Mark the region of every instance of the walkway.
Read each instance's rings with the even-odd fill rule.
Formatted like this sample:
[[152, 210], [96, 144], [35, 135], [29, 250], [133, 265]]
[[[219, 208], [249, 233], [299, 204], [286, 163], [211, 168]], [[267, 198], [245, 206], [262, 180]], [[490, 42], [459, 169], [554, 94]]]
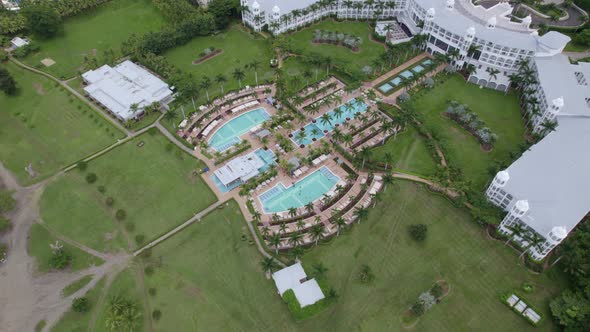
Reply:
[[582, 59], [590, 57], [590, 49], [582, 52], [564, 52], [562, 53], [566, 55], [571, 59], [577, 61]]

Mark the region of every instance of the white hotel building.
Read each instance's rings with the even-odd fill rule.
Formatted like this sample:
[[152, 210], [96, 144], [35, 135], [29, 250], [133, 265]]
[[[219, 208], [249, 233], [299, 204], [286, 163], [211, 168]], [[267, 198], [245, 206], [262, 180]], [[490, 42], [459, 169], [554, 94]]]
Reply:
[[[242, 0], [242, 5], [248, 8], [242, 15], [243, 22], [259, 32], [267, 24], [270, 31], [277, 34], [296, 29], [329, 16], [345, 19], [385, 19], [394, 17], [414, 34], [428, 34], [426, 49], [431, 54], [439, 53], [446, 54], [457, 50], [459, 56], [452, 61], [457, 68], [472, 63], [478, 71], [469, 78], [470, 82], [495, 89], [506, 90], [509, 85], [508, 75], [515, 71], [520, 60], [525, 58], [548, 57], [561, 53], [570, 38], [557, 32], [551, 32], [539, 37], [537, 31], [530, 28], [531, 18], [527, 17], [520, 22], [512, 22], [508, 16], [512, 11], [511, 5], [506, 2], [500, 3], [490, 8], [472, 4], [471, 0], [393, 0], [375, 1], [373, 5], [367, 6], [364, 0], [319, 0]], [[495, 78], [487, 73], [486, 68], [493, 68], [499, 71]], [[467, 57], [471, 46], [478, 48], [471, 57]]]

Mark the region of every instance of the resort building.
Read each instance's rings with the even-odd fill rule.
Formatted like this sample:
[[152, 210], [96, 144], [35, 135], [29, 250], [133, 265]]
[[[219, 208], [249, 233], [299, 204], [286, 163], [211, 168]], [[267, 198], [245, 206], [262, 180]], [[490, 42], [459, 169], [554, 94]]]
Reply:
[[10, 49], [13, 50], [26, 46], [30, 44], [30, 41], [26, 38], [22, 38], [17, 36], [12, 39], [10, 43]]
[[155, 103], [167, 109], [168, 105], [173, 99], [173, 93], [165, 82], [144, 68], [128, 60], [127, 60], [114, 67], [106, 65], [82, 74], [82, 78], [87, 86], [84, 89], [88, 96], [103, 106], [121, 121], [140, 118], [144, 113], [144, 108]]
[[214, 171], [214, 174], [218, 181], [227, 189], [233, 188], [260, 174], [261, 170], [268, 164], [254, 151], [243, 156], [236, 157], [223, 166]]
[[514, 73], [521, 59], [537, 57], [550, 57], [562, 52], [570, 38], [557, 32], [549, 32], [540, 37], [536, 30], [530, 28], [531, 16], [516, 20], [510, 16], [513, 8], [508, 2], [500, 2], [488, 8], [473, 4], [471, 0], [412, 0], [378, 1], [370, 2], [362, 0], [353, 1], [337, 0], [328, 1], [304, 0], [242, 0], [242, 5], [248, 8], [242, 15], [243, 22], [259, 32], [266, 26], [272, 33], [277, 34], [296, 29], [319, 20], [324, 17], [333, 16], [343, 19], [379, 19], [396, 18], [401, 28], [409, 35], [424, 34], [428, 36], [425, 48], [431, 54], [441, 53], [450, 55], [454, 66], [458, 69], [470, 64], [474, 65], [476, 70], [469, 78], [469, 82], [504, 91], [509, 87], [509, 74]]
[[287, 290], [292, 290], [299, 303], [302, 308], [306, 306], [311, 305], [321, 300], [325, 297], [319, 285], [315, 279], [307, 280], [307, 276], [301, 264], [299, 263], [294, 264], [294, 265], [287, 267], [272, 274], [272, 277], [277, 287], [278, 293], [282, 296]]
[[20, 5], [19, 7], [20, 0], [1, 0], [1, 5], [7, 10], [12, 11], [16, 11], [20, 10]]
[[[584, 152], [590, 143], [590, 117], [580, 116], [559, 116], [559, 129], [550, 133], [505, 170], [498, 173], [486, 191], [486, 195], [491, 202], [508, 212], [497, 230], [508, 236], [514, 236], [514, 240], [527, 250], [536, 261], [542, 259], [563, 240], [587, 214], [590, 210], [590, 177], [586, 174], [590, 166], [590, 154]], [[526, 230], [519, 234], [513, 234], [516, 223]], [[534, 241], [535, 235], [541, 241]]]

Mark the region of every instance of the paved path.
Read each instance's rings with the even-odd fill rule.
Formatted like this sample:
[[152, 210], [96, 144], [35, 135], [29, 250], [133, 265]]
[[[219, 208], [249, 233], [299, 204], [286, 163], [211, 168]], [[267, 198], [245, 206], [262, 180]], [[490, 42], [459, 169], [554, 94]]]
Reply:
[[587, 51], [579, 52], [563, 52], [563, 54], [567, 55], [570, 59], [575, 60], [579, 60], [581, 59], [590, 57], [590, 50], [585, 50]]
[[113, 118], [107, 113], [89, 100], [84, 96], [74, 89], [72, 88], [66, 83], [68, 81], [62, 81], [58, 79], [50, 74], [45, 72], [29, 66], [10, 56], [10, 60], [17, 65], [25, 69], [35, 73], [39, 74], [56, 82], [80, 99], [93, 109], [98, 112], [107, 120], [116, 127], [127, 135], [129, 136], [133, 133], [123, 126], [120, 122]]
[[165, 136], [173, 143], [182, 150], [186, 152], [192, 156], [196, 158], [196, 157], [193, 150], [189, 148], [181, 142], [162, 125], [159, 121], [159, 120], [155, 122], [155, 127]]

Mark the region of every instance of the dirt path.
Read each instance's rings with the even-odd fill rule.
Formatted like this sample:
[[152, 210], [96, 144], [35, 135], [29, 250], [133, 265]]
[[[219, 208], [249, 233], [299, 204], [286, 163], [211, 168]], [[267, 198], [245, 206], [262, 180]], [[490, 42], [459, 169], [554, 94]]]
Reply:
[[[14, 226], [5, 238], [9, 249], [6, 263], [0, 267], [0, 322], [2, 322], [2, 331], [33, 331], [37, 323], [42, 320], [47, 321], [44, 331], [48, 331], [70, 307], [73, 298], [81, 296], [93, 287], [106, 275], [114, 273], [124, 268], [132, 257], [125, 253], [109, 254], [99, 253], [100, 257], [105, 259], [105, 263], [99, 266], [95, 266], [79, 271], [63, 271], [51, 272], [36, 276], [36, 268], [34, 259], [29, 256], [27, 249], [28, 236], [31, 225], [39, 219], [39, 213], [38, 204], [43, 192], [44, 186], [50, 179], [30, 187], [21, 187], [10, 172], [0, 163], [0, 180], [8, 189], [13, 190], [17, 203], [15, 210], [8, 215]], [[61, 291], [66, 286], [86, 275], [93, 275], [93, 279], [81, 289], [66, 298], [62, 297]], [[78, 247], [86, 252], [84, 245]], [[92, 254], [99, 254], [93, 251], [86, 251]], [[68, 243], [76, 242], [67, 238]]]

